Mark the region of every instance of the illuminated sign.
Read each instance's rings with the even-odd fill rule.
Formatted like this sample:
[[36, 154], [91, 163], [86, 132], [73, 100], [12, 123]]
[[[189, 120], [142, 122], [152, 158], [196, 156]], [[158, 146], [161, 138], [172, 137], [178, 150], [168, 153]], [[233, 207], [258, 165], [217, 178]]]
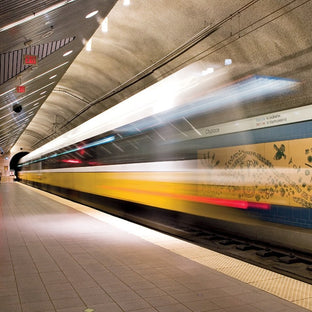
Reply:
[[25, 91], [25, 86], [17, 86], [16, 88], [16, 92], [19, 93], [24, 93]]
[[37, 65], [37, 56], [35, 55], [24, 55], [24, 65]]

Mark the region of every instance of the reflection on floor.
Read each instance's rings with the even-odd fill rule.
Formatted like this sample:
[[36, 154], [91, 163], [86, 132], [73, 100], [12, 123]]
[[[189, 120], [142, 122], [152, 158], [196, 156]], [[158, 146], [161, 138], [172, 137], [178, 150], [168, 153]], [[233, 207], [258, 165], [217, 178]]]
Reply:
[[312, 293], [311, 286], [222, 255], [114, 217], [92, 209], [16, 183], [0, 184], [1, 221], [0, 225], [0, 311], [45, 312], [93, 312], [118, 312], [122, 311], [157, 312], [211, 311], [216, 312], [256, 312], [265, 311], [302, 312], [307, 310], [302, 307], [312, 310]]

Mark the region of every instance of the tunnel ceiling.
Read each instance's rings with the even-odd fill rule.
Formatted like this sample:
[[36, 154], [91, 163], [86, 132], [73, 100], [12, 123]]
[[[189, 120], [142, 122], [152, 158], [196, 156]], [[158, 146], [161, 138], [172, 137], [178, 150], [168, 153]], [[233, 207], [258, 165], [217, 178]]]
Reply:
[[[31, 151], [145, 88], [184, 67], [195, 62], [223, 72], [220, 85], [254, 74], [295, 79], [302, 82], [300, 96], [283, 97], [274, 99], [270, 106], [260, 101], [242, 110], [236, 109], [222, 114], [231, 114], [232, 118], [255, 115], [310, 104], [312, 50], [311, 1], [223, 0], [165, 1], [131, 0], [129, 5], [124, 5], [124, 0], [75, 0], [67, 1], [3, 0], [0, 5], [0, 150], [7, 154], [13, 147], [13, 153], [23, 150]], [[23, 60], [25, 54], [37, 55], [37, 65], [24, 65]], [[92, 51], [87, 51], [86, 44], [92, 36]], [[17, 93], [17, 86], [25, 86], [25, 92]], [[97, 14], [88, 19], [86, 15], [97, 10]], [[232, 63], [227, 67], [224, 61], [230, 59]], [[20, 105], [21, 113], [16, 111]], [[63, 55], [69, 51], [73, 51], [68, 55]]]

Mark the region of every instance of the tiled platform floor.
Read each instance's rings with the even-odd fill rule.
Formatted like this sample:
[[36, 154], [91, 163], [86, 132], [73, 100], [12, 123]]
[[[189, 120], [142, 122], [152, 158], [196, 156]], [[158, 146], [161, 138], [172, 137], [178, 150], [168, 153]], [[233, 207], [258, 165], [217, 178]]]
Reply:
[[[288, 281], [277, 275], [267, 278], [267, 273], [261, 271], [260, 278], [255, 278], [251, 266], [239, 268], [240, 264], [234, 260], [233, 264], [229, 258], [220, 258], [228, 264], [217, 265], [218, 261], [211, 265], [217, 270], [210, 268], [212, 259], [217, 257], [216, 253], [144, 228], [77, 204], [72, 204], [62, 199], [55, 201], [53, 197], [17, 183], [0, 184], [0, 204], [1, 208], [0, 231], [0, 311], [7, 312], [21, 311], [26, 312], [105, 312], [137, 311], [142, 312], [187, 312], [191, 311], [230, 312], [302, 312], [307, 310], [295, 304], [268, 293], [251, 285], [253, 283], [264, 283], [271, 285], [270, 281], [277, 281], [271, 287], [283, 288]], [[241, 275], [246, 269], [249, 279], [243, 282], [217, 271], [221, 267], [227, 269], [236, 268], [235, 275]], [[311, 296], [310, 284], [303, 287], [299, 293], [300, 303], [309, 301]]]

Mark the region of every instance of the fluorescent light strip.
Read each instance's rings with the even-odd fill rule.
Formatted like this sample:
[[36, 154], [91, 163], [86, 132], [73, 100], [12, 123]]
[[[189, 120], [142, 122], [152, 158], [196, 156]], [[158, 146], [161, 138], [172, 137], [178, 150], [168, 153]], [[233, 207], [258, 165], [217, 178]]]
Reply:
[[[20, 125], [25, 119], [29, 118], [29, 116], [25, 116], [25, 117], [21, 119], [16, 121], [16, 122], [18, 125], [19, 128], [20, 126]], [[10, 123], [13, 121], [11, 120], [10, 120], [2, 124], [0, 125], [2, 126], [8, 124], [6, 123]]]
[[[12, 102], [11, 102], [0, 108], [0, 111], [15, 103], [21, 102], [22, 101], [35, 93], [36, 93], [41, 90], [51, 85], [57, 83], [55, 82], [51, 82], [51, 83], [41, 88], [36, 90], [37, 91], [34, 91], [21, 98], [17, 99]], [[44, 96], [40, 98], [46, 97]]]
[[53, 5], [48, 8], [28, 16], [18, 21], [5, 26], [1, 28], [0, 27], [0, 32], [1, 32], [5, 31], [22, 24], [26, 22], [30, 21], [38, 17], [49, 13], [72, 2], [77, 1], [75, 0], [66, 0], [54, 5]]
[[25, 123], [29, 120], [29, 116], [27, 114], [26, 116], [18, 121], [20, 125], [21, 124]]
[[[41, 74], [23, 83], [23, 85], [26, 85], [33, 81], [38, 79], [43, 76], [63, 66], [64, 66], [70, 62], [68, 61], [67, 61]], [[15, 87], [1, 94], [0, 93], [0, 97], [16, 89]]]
[[[24, 105], [24, 107], [26, 107], [34, 103], [35, 102], [39, 101], [45, 97], [46, 96], [43, 96], [35, 100]], [[1, 119], [2, 119], [8, 116], [11, 116], [12, 112], [9, 113], [1, 117], [0, 118]], [[34, 107], [38, 107], [36, 106], [38, 105], [34, 106]]]
[[[38, 104], [39, 106], [39, 102], [37, 101], [43, 100], [41, 99], [45, 98], [45, 96], [42, 96], [33, 101], [23, 105], [25, 106], [23, 107], [27, 107], [33, 104], [34, 104], [34, 106], [35, 108]], [[38, 103], [36, 103], [34, 102], [38, 102]]]
[[11, 130], [9, 133], [8, 133], [4, 135], [2, 135], [2, 140], [0, 142], [1, 144], [5, 142], [6, 142], [6, 140], [7, 138], [12, 136], [13, 135], [18, 134], [20, 130], [20, 127], [17, 128], [17, 129], [12, 132]]
[[33, 107], [27, 111], [28, 115], [28, 117], [31, 116], [33, 116], [34, 110], [38, 109], [37, 108], [37, 106], [36, 106], [34, 107]]
[[[3, 126], [9, 123], [12, 123], [12, 119], [10, 119], [10, 120], [0, 124], [2, 125], [0, 126]], [[7, 116], [11, 115], [12, 113], [11, 111], [10, 113], [4, 116], [4, 117]], [[38, 107], [36, 106], [35, 106], [34, 109]]]
[[[25, 119], [29, 117], [27, 116], [23, 117], [25, 118], [15, 121], [15, 124], [17, 124], [16, 127], [17, 125], [20, 129], [20, 125], [24, 119], [25, 121]], [[2, 126], [8, 124], [8, 123], [12, 123], [12, 120], [10, 120], [6, 122], [1, 124]], [[12, 132], [8, 133], [11, 134], [12, 134]]]
[[58, 154], [56, 152], [55, 154], [31, 161], [23, 164], [24, 166], [27, 165], [41, 161], [53, 158], [64, 155], [81, 150], [83, 150], [92, 147], [97, 146], [108, 143], [112, 142], [115, 140], [115, 136], [113, 135], [102, 139], [98, 140], [77, 148], [72, 149]]

